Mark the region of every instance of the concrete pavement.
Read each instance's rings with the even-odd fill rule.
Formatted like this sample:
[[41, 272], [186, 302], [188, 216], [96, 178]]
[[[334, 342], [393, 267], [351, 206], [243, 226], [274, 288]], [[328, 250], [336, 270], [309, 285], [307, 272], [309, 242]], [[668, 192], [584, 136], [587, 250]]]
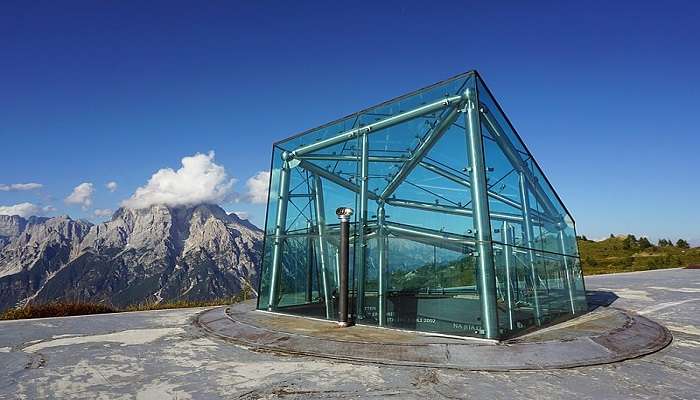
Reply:
[[648, 356], [609, 365], [531, 372], [479, 372], [350, 363], [252, 351], [206, 335], [191, 322], [204, 309], [188, 309], [0, 322], [0, 399], [82, 398], [89, 399], [164, 399], [357, 398], [376, 398], [391, 397], [403, 399], [447, 398], [492, 398], [603, 399], [654, 398], [690, 399], [698, 398], [700, 355], [700, 270], [673, 269], [590, 277], [586, 278], [587, 289], [615, 307], [631, 310], [663, 324], [671, 330], [675, 339], [667, 348]]

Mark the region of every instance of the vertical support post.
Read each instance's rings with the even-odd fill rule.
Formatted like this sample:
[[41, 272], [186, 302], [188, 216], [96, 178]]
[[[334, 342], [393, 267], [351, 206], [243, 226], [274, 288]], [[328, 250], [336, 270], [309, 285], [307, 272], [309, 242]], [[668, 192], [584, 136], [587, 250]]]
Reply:
[[379, 205], [377, 213], [378, 225], [378, 232], [377, 236], [378, 244], [379, 267], [378, 276], [378, 320], [379, 326], [386, 326], [387, 308], [386, 310], [387, 300], [388, 283], [387, 280], [387, 241], [386, 232], [384, 227], [385, 219], [385, 211], [384, 202], [379, 202]]
[[480, 120], [478, 95], [475, 88], [469, 88], [466, 92], [467, 101], [465, 107], [470, 168], [471, 194], [473, 206], [473, 216], [476, 244], [478, 255], [478, 272], [481, 307], [481, 317], [485, 338], [494, 339], [498, 337], [498, 327], [496, 303], [496, 283], [491, 244], [491, 233], [487, 192], [487, 181]]
[[[277, 205], [276, 220], [271, 277], [270, 288], [268, 303], [268, 310], [275, 310], [279, 300], [279, 283], [282, 267], [283, 247], [285, 239], [284, 236], [286, 229], [287, 210], [288, 204], [290, 169], [288, 162], [284, 161], [281, 169]], [[285, 153], [283, 153], [283, 159], [285, 159]]]
[[514, 320], [514, 311], [513, 307], [514, 303], [513, 298], [513, 289], [512, 285], [513, 277], [513, 273], [512, 269], [513, 265], [513, 251], [512, 246], [514, 241], [512, 228], [508, 222], [504, 221], [502, 225], [501, 234], [501, 240], [503, 244], [503, 250], [505, 274], [506, 293], [507, 311], [509, 328], [511, 331], [515, 329]]
[[357, 273], [356, 311], [358, 320], [364, 319], [364, 304], [366, 268], [366, 244], [365, 235], [367, 224], [367, 219], [368, 213], [367, 209], [368, 203], [368, 169], [369, 151], [368, 134], [364, 133], [361, 137], [361, 149], [360, 172], [361, 184], [360, 182], [359, 221], [358, 239], [359, 247], [356, 242], [357, 254], [357, 258], [355, 262], [355, 266]]
[[566, 247], [564, 231], [562, 228], [559, 233], [560, 243], [564, 265], [566, 286], [567, 286], [570, 304], [572, 314], [576, 314], [576, 310], [575, 306], [574, 295], [573, 281], [571, 276], [571, 272], [568, 260], [566, 253]]
[[322, 182], [319, 176], [313, 174], [315, 208], [316, 214], [316, 233], [318, 236], [318, 244], [322, 284], [323, 286], [323, 293], [327, 319], [331, 319], [331, 290], [328, 277], [329, 257], [326, 241], [326, 231], [325, 212]]
[[313, 299], [313, 277], [314, 255], [313, 237], [312, 236], [314, 233], [313, 227], [311, 221], [307, 221], [307, 260], [306, 293], [306, 302], [311, 303]]
[[520, 172], [519, 177], [520, 194], [522, 207], [523, 227], [531, 273], [532, 286], [535, 322], [537, 326], [541, 324], [541, 314], [539, 296], [537, 289], [538, 284], [537, 280], [536, 263], [534, 249], [533, 236], [534, 236], [532, 224], [529, 213], [530, 208], [526, 177], [523, 172]]
[[338, 325], [342, 327], [349, 327], [348, 314], [348, 303], [349, 299], [348, 288], [349, 262], [349, 218], [352, 214], [351, 208], [341, 207], [336, 210], [336, 214], [340, 220], [340, 241], [339, 245], [340, 257], [339, 298], [338, 304], [339, 314]]

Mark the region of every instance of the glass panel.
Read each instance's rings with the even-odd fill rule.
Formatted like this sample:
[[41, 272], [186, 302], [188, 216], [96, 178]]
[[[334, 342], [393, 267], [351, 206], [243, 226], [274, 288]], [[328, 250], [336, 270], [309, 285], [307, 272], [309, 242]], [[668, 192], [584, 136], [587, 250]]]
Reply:
[[280, 174], [282, 163], [281, 155], [283, 150], [273, 145], [273, 151], [271, 163], [271, 176], [269, 190], [268, 203], [266, 213], [266, 221], [264, 230], [265, 234], [264, 239], [264, 247], [258, 295], [258, 309], [267, 309], [269, 302], [269, 295], [272, 269], [271, 267], [274, 244], [275, 240], [274, 236], [275, 232], [278, 199], [279, 199]]
[[388, 247], [389, 267], [389, 281], [387, 326], [460, 335], [479, 335], [481, 330], [479, 296], [476, 287], [476, 274], [474, 257], [459, 251], [458, 248], [444, 249], [445, 244], [438, 241], [434, 244], [429, 244], [431, 240], [423, 238], [410, 239], [391, 236]]
[[477, 79], [481, 111], [482, 133], [488, 181], [490, 218], [493, 236], [494, 260], [497, 278], [497, 302], [499, 306], [499, 325], [504, 335], [511, 335], [529, 328], [570, 317], [576, 313], [585, 311], [585, 293], [582, 288], [580, 270], [573, 220], [570, 216], [532, 156], [482, 81]]
[[[493, 256], [496, 280], [496, 304], [500, 338], [513, 335], [585, 311], [585, 296], [573, 220], [500, 108], [476, 73], [467, 73], [367, 109], [277, 143], [274, 149], [258, 307], [296, 314], [337, 319], [339, 223], [334, 210], [342, 206], [354, 208], [350, 242], [350, 305], [358, 323], [468, 336], [484, 336], [481, 311], [484, 288], [477, 287], [479, 255], [476, 249], [469, 155], [465, 88], [478, 90]], [[367, 179], [367, 218], [363, 222], [360, 210], [362, 179]], [[365, 134], [368, 146], [367, 177], [362, 176], [362, 143]], [[282, 235], [275, 237], [277, 216], [283, 214]], [[296, 153], [282, 160], [282, 150]], [[363, 127], [373, 127], [368, 133], [353, 130]], [[271, 290], [275, 269], [278, 285]], [[279, 265], [273, 265], [276, 253]]]

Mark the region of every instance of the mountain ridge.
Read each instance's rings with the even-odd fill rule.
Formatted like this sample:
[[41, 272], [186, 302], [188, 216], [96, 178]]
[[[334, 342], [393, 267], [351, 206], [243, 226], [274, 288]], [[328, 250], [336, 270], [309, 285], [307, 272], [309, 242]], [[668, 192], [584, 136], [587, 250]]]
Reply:
[[0, 216], [0, 311], [24, 304], [63, 300], [101, 302], [121, 306], [139, 303], [175, 300], [205, 300], [235, 296], [244, 287], [251, 288], [257, 285], [257, 270], [262, 253], [262, 230], [213, 204], [174, 207], [155, 205], [143, 209], [119, 208], [109, 221], [97, 224], [64, 216], [51, 218]]

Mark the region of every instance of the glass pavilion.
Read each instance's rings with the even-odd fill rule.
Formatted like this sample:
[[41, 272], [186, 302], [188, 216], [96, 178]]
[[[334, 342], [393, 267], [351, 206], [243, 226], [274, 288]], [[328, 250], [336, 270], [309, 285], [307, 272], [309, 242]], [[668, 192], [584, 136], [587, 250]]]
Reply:
[[334, 212], [340, 206], [354, 208], [350, 247], [350, 302], [355, 323], [454, 335], [502, 339], [586, 312], [587, 305], [573, 219], [477, 72], [470, 71], [300, 134], [274, 144], [265, 232], [265, 246], [257, 309], [332, 320], [337, 320], [339, 224]]

